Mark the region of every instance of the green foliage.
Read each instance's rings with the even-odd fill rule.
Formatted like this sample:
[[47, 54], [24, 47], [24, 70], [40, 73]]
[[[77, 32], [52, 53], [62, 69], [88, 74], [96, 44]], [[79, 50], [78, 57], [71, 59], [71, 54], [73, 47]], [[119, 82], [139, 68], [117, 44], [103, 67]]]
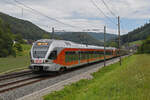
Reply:
[[90, 35], [88, 33], [76, 32], [69, 32], [61, 34], [58, 36], [62, 38], [60, 39], [71, 41], [78, 43], [86, 44], [91, 45], [103, 45], [103, 43], [98, 40], [94, 38]]
[[18, 68], [22, 68], [26, 67], [27, 68], [30, 64], [30, 60], [29, 56], [15, 56], [17, 57], [7, 56], [9, 57], [1, 58], [0, 59], [0, 73], [5, 72], [9, 70], [13, 70]]
[[29, 53], [32, 45], [25, 44], [21, 44], [22, 50], [23, 51], [19, 53], [22, 53], [19, 55], [25, 56], [29, 56]]
[[[150, 34], [150, 23], [149, 23], [145, 24], [145, 25], [138, 28], [130, 32], [129, 33], [129, 42], [131, 42], [141, 40], [145, 40]], [[126, 43], [128, 40], [128, 35], [126, 34], [122, 36], [121, 37], [122, 43]]]
[[17, 56], [17, 52], [16, 48], [13, 48], [11, 54], [14, 58], [15, 57]]
[[0, 52], [0, 57], [5, 57], [9, 55], [9, 53], [7, 49], [2, 49], [0, 50], [1, 54]]
[[[17, 36], [13, 36], [13, 39], [20, 43], [21, 43], [25, 42], [21, 39], [23, 38], [29, 40], [37, 40], [42, 38], [45, 39], [50, 39], [51, 33], [49, 33], [43, 30], [37, 26], [32, 23], [28, 21], [23, 20], [15, 18], [16, 17], [12, 17], [3, 13], [0, 13], [0, 18], [4, 21], [9, 24], [9, 28], [12, 33], [16, 35]], [[96, 34], [92, 33], [94, 34], [90, 33], [88, 33], [82, 32], [84, 33], [78, 32], [64, 32], [64, 34], [58, 35], [59, 34], [54, 34], [54, 39], [60, 39], [67, 40], [79, 43], [83, 43], [86, 44], [86, 43], [94, 45], [103, 45], [103, 43], [101, 42], [103, 39], [103, 34], [95, 33]], [[110, 34], [106, 35], [107, 38], [111, 38], [116, 36], [115, 35], [111, 35]]]
[[[88, 32], [89, 36], [90, 35], [96, 39], [102, 41], [104, 41], [104, 33], [100, 33]], [[106, 41], [117, 38], [117, 35], [113, 34], [106, 33]]]
[[[30, 57], [29, 53], [31, 48], [31, 45], [23, 44], [21, 44], [22, 50], [22, 52], [19, 52], [19, 54], [13, 49], [17, 49], [15, 48], [12, 49], [14, 50], [12, 54], [14, 55], [12, 56], [17, 56], [15, 58], [11, 56], [0, 58], [0, 73], [3, 72], [5, 72], [9, 70], [13, 70], [18, 68], [22, 68], [26, 67], [27, 68], [29, 66], [30, 62]], [[21, 55], [23, 56], [18, 56]]]
[[24, 42], [23, 38], [21, 34], [15, 34], [13, 38], [13, 40], [19, 43], [24, 44], [25, 44], [25, 40]]
[[21, 44], [17, 42], [16, 44], [15, 42], [13, 49], [14, 47], [14, 51], [16, 52], [16, 56], [17, 55], [21, 54], [19, 53], [23, 51]]
[[149, 58], [150, 60], [150, 55], [134, 55], [123, 59], [122, 64], [122, 66], [119, 65], [119, 63], [113, 64], [109, 66], [105, 67], [101, 69], [97, 72], [93, 74], [93, 79], [89, 80], [82, 80], [76, 83], [74, 83], [68, 86], [65, 86], [65, 88], [61, 90], [56, 92], [52, 92], [52, 93], [45, 96], [44, 95], [44, 100], [149, 100], [150, 98], [150, 94], [149, 96], [150, 90], [150, 84], [149, 86], [150, 80], [149, 76], [150, 74], [150, 65]]
[[150, 35], [143, 43], [141, 46], [140, 48], [139, 46], [138, 53], [150, 53]]
[[106, 46], [115, 47], [117, 48], [118, 47], [118, 43], [116, 42], [106, 42]]
[[143, 41], [144, 40], [137, 40], [139, 41], [134, 41], [129, 43], [129, 45], [142, 45]]
[[[9, 55], [13, 55], [15, 58], [17, 54], [22, 51], [22, 48], [21, 43], [25, 43], [21, 35], [19, 34], [14, 35], [10, 32], [10, 28], [8, 24], [6, 23], [1, 19], [0, 20], [0, 57], [5, 57]], [[14, 41], [16, 42], [14, 45]]]
[[9, 28], [7, 24], [3, 22], [4, 21], [0, 19], [0, 57], [5, 57], [11, 54], [12, 52], [13, 42], [12, 38], [12, 34], [10, 32]]
[[20, 34], [19, 39], [21, 35], [24, 39], [30, 39], [34, 40], [41, 39], [43, 35], [43, 33], [48, 34], [49, 34], [49, 33], [43, 30], [37, 26], [32, 23], [28, 21], [23, 20], [15, 18], [16, 17], [12, 17], [3, 13], [0, 13], [0, 18], [4, 21], [9, 24], [10, 30], [12, 33], [17, 34], [19, 33]]
[[43, 34], [42, 39], [50, 39], [50, 35], [48, 34]]

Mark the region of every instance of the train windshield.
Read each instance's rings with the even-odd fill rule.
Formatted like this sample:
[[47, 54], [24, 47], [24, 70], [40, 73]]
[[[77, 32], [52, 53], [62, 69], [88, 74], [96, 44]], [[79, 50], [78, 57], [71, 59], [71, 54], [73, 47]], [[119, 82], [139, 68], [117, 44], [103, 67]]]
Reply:
[[46, 55], [50, 45], [52, 42], [37, 42], [33, 47], [33, 52], [32, 50], [33, 54], [33, 57], [36, 58], [45, 58]]

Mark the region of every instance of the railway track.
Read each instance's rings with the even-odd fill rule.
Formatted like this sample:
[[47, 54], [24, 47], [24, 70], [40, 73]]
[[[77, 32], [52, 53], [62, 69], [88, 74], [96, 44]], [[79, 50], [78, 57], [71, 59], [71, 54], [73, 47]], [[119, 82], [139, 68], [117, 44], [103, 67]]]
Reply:
[[[17, 88], [23, 87], [24, 86], [36, 83], [50, 78], [55, 77], [61, 74], [65, 74], [69, 72], [71, 72], [77, 69], [80, 69], [78, 68], [73, 68], [75, 69], [71, 69], [62, 73], [52, 74], [44, 75], [40, 75], [36, 76], [23, 79], [15, 81], [8, 82], [3, 84], [0, 84], [0, 94], [8, 91], [13, 90]], [[18, 74], [17, 73], [17, 77], [20, 77], [24, 75], [26, 74]], [[7, 77], [6, 75], [6, 77], [10, 79], [10, 77]], [[14, 77], [16, 78], [16, 74]], [[22, 75], [20, 76], [19, 75], [20, 75]]]
[[55, 75], [43, 76], [39, 75], [39, 76], [32, 77], [20, 80], [16, 81], [10, 82], [3, 84], [0, 85], [0, 93], [3, 93], [14, 89], [22, 87], [28, 85], [35, 83], [40, 81], [45, 80], [52, 77], [57, 76]]
[[29, 71], [24, 71], [13, 73], [2, 75], [0, 77], [0, 81], [2, 81], [14, 78], [21, 77], [27, 75], [32, 74], [32, 71], [28, 70]]
[[[55, 77], [61, 74], [65, 74], [73, 71], [78, 70], [89, 65], [90, 65], [92, 64], [87, 64], [80, 67], [78, 67], [71, 69], [70, 69], [62, 73], [53, 74], [49, 74], [45, 76], [46, 75], [41, 75], [33, 77], [31, 77], [24, 79], [19, 80], [6, 83], [2, 84], [0, 84], [0, 93], [3, 93], [14, 89], [22, 87], [28, 85], [36, 83], [50, 78]], [[23, 75], [22, 73], [21, 75]]]

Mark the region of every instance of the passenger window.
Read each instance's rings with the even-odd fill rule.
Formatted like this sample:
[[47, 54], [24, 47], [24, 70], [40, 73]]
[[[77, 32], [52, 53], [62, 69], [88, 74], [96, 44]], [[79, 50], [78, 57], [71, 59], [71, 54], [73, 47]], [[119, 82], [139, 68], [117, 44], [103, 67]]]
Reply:
[[57, 57], [57, 51], [52, 51], [49, 56], [48, 59], [50, 59], [55, 60]]

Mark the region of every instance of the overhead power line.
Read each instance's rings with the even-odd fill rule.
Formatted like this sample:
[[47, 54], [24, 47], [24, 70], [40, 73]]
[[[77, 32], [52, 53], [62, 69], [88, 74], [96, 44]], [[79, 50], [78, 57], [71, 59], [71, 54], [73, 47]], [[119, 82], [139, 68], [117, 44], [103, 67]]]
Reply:
[[23, 3], [20, 2], [16, 0], [14, 0], [15, 2], [21, 5], [22, 5], [27, 8], [30, 9], [35, 12], [49, 19], [64, 25], [67, 26], [75, 28], [79, 28], [79, 27], [68, 24], [58, 20], [54, 18], [50, 17], [47, 15], [46, 15], [43, 13], [28, 6]]
[[[21, 17], [25, 16], [24, 15], [24, 9], [23, 7], [19, 6], [15, 3], [6, 1], [5, 0], [3, 1], [14, 6], [18, 8], [21, 8]], [[47, 27], [50, 27], [47, 25], [36, 23], [36, 25]], [[26, 10], [31, 11], [29, 9], [25, 9]], [[32, 12], [31, 14], [33, 14]]]
[[17, 8], [21, 8], [21, 9], [23, 8], [19, 6], [12, 2], [4, 0], [3, 2], [10, 4], [17, 7]]
[[112, 15], [117, 18], [116, 14], [112, 11], [104, 0], [101, 0], [105, 6]]
[[116, 25], [117, 25], [117, 24], [113, 22], [111, 18], [106, 15], [103, 11], [103, 10], [100, 9], [96, 3], [92, 0], [91, 0], [92, 4], [101, 12], [99, 13], [102, 13], [104, 17], [105, 17], [112, 23]]
[[[48, 18], [48, 19], [53, 20], [54, 18], [53, 19], [50, 19], [51, 17], [49, 18], [50, 17], [26, 5], [24, 3], [22, 3], [16, 0], [14, 0], [16, 3], [13, 2], [6, 2], [17, 7], [22, 9], [21, 10], [22, 11], [21, 14], [23, 16], [23, 13], [24, 12], [23, 9], [32, 12], [31, 14], [35, 15], [35, 12], [43, 16]], [[74, 27], [75, 28], [76, 27], [77, 28], [77, 26], [72, 26], [72, 25], [61, 22], [59, 20], [57, 20], [58, 23], [60, 23], [64, 25], [64, 24], [68, 26], [69, 25], [69, 27]], [[36, 23], [37, 25], [39, 25], [39, 26], [44, 26], [44, 27], [47, 27], [50, 28], [50, 26], [47, 25], [44, 25], [44, 24], [38, 24]], [[92, 24], [89, 24], [90, 26], [95, 27], [95, 25]], [[17, 4], [20, 4], [20, 5], [17, 5]], [[79, 28], [81, 29], [80, 27], [78, 27]], [[56, 19], [54, 20], [55, 21]], [[22, 5], [22, 6], [21, 5]], [[58, 21], [59, 21], [59, 22]], [[83, 30], [83, 29], [82, 30]]]
[[[39, 11], [37, 12], [37, 10], [35, 11], [36, 10], [16, 0], [14, 0], [16, 3], [13, 2], [7, 2], [7, 1], [4, 2], [9, 3], [9, 4], [13, 5], [19, 8], [21, 8], [21, 10], [22, 11], [21, 14], [23, 18], [23, 13], [25, 12], [23, 10], [26, 10], [30, 12], [33, 12], [31, 14], [35, 15], [35, 13], [38, 13], [39, 14]], [[39, 26], [49, 27], [49, 26], [43, 24], [41, 25], [41, 24], [38, 24]], [[92, 24], [89, 24], [91, 26], [95, 28], [96, 26]], [[74, 27], [75, 28], [76, 27], [77, 28], [77, 26], [69, 26], [69, 27]], [[80, 28], [81, 30], [84, 30], [81, 28], [79, 26], [78, 28]], [[17, 5], [17, 4], [20, 4], [20, 5]], [[47, 16], [44, 16], [44, 17], [47, 17]], [[66, 25], [66, 22], [65, 25]], [[64, 25], [64, 23], [63, 24]], [[41, 12], [40, 12], [41, 13]], [[42, 14], [43, 14], [43, 13]], [[40, 14], [41, 15], [41, 14]], [[42, 16], [43, 16], [43, 15]], [[49, 17], [49, 16], [48, 17]], [[59, 23], [59, 22], [58, 22]], [[62, 24], [62, 23], [61, 24]], [[68, 25], [67, 25], [68, 26]]]

